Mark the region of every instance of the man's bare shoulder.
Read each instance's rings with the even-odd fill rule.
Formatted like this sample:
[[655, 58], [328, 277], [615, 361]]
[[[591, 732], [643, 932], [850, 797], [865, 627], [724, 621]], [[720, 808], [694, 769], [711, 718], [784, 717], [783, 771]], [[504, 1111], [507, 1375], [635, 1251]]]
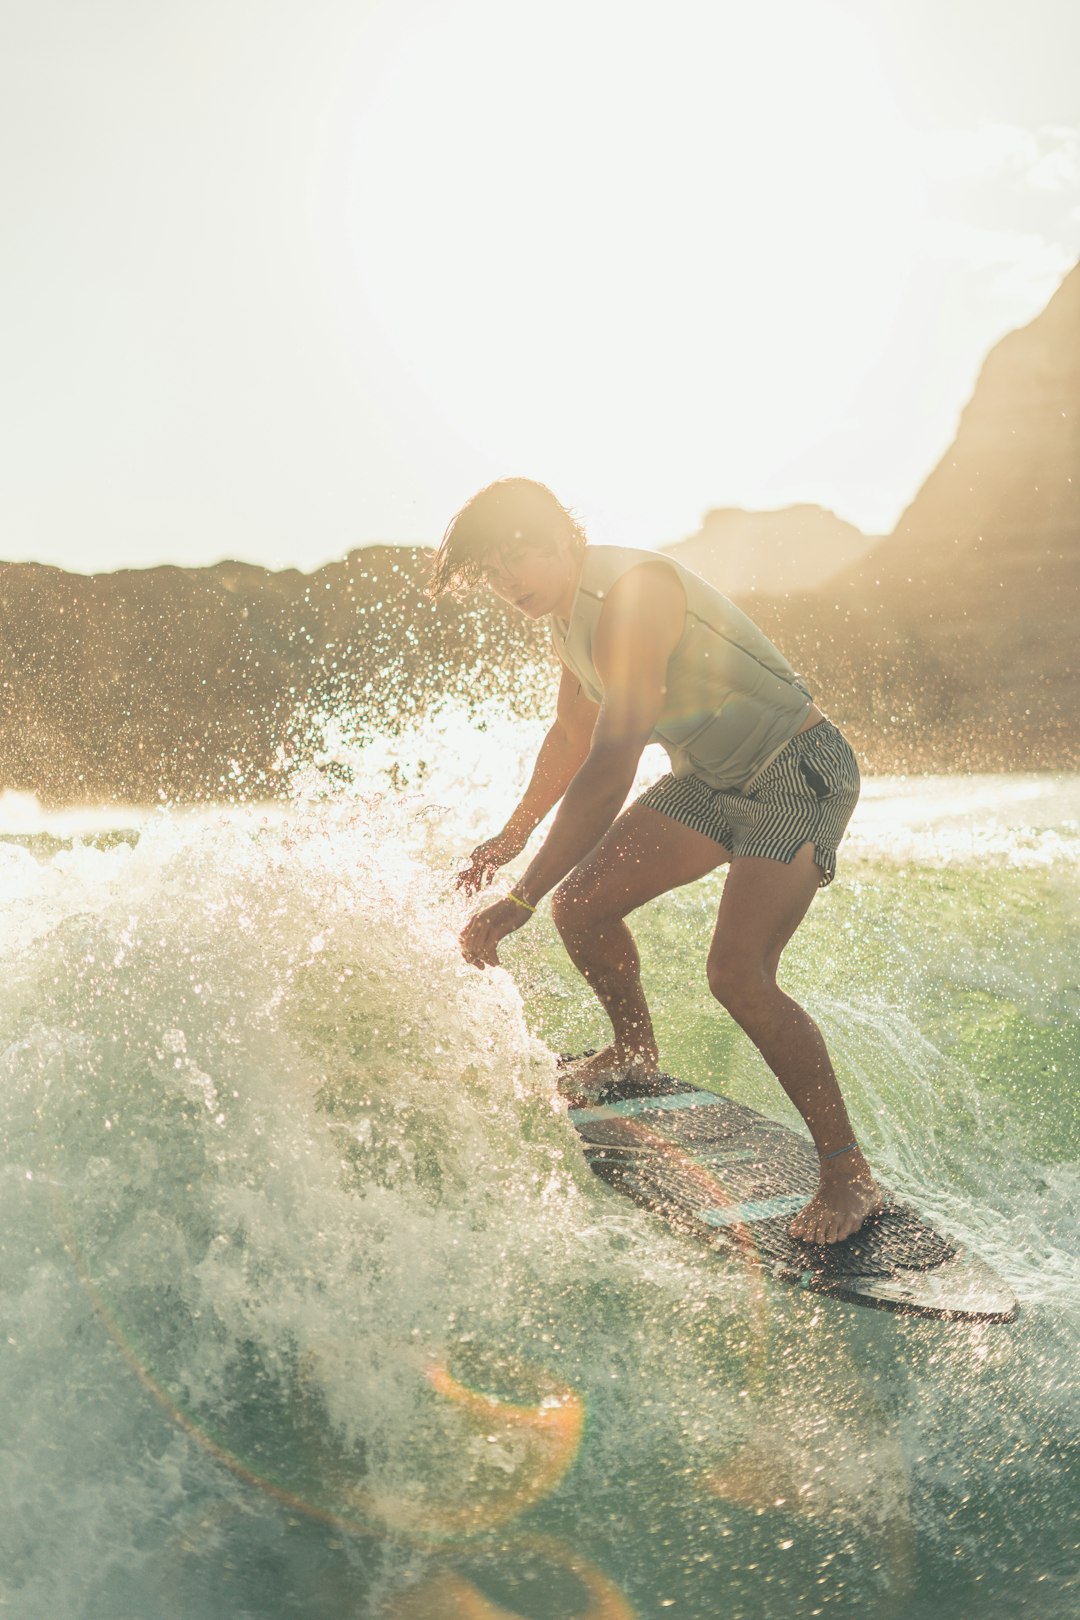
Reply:
[[607, 592], [597, 627], [597, 638], [603, 642], [610, 638], [621, 639], [628, 634], [636, 638], [652, 633], [673, 646], [681, 634], [685, 623], [687, 604], [686, 592], [673, 565], [657, 558], [650, 557], [631, 567], [617, 579]]

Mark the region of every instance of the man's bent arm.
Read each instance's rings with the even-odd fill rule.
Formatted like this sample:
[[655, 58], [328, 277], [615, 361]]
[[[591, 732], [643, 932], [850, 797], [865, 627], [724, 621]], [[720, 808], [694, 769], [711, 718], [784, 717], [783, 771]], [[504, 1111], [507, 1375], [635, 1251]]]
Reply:
[[558, 814], [542, 847], [513, 891], [533, 907], [590, 853], [620, 812], [630, 790], [642, 753], [665, 703], [667, 664], [685, 625], [685, 596], [672, 569], [646, 563], [621, 579], [609, 594], [597, 631], [592, 655], [606, 691], [587, 757], [565, 791]]
[[546, 840], [513, 890], [532, 907], [578, 865], [607, 832], [626, 801], [648, 734], [639, 741], [616, 748], [594, 747], [562, 797], [562, 803]]

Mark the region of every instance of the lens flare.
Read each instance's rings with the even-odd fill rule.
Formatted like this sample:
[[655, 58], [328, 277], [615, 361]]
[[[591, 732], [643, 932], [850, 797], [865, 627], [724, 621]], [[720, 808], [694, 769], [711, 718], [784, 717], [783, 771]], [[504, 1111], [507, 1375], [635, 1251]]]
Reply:
[[[554, 1575], [570, 1575], [582, 1589], [586, 1606], [568, 1613], [561, 1604], [557, 1613], [553, 1608], [550, 1620], [636, 1620], [636, 1612], [617, 1585], [583, 1557], [552, 1538], [517, 1538], [504, 1549], [504, 1556], [543, 1560]], [[474, 1582], [455, 1570], [445, 1569], [400, 1597], [388, 1611], [387, 1620], [524, 1620], [520, 1614], [493, 1601]]]
[[[154, 1375], [119, 1324], [87, 1269], [68, 1213], [53, 1189], [49, 1189], [57, 1228], [79, 1280], [101, 1324], [141, 1384], [177, 1426], [234, 1475], [282, 1505], [335, 1528], [363, 1536], [388, 1537], [425, 1543], [458, 1535], [473, 1536], [513, 1520], [557, 1488], [574, 1463], [583, 1439], [586, 1409], [580, 1394], [519, 1361], [504, 1364], [514, 1378], [542, 1391], [537, 1405], [521, 1404], [463, 1385], [442, 1362], [426, 1362], [424, 1372], [432, 1390], [465, 1418], [473, 1439], [496, 1448], [503, 1441], [499, 1469], [506, 1481], [493, 1489], [480, 1486], [474, 1500], [452, 1504], [425, 1499], [418, 1501], [341, 1482], [336, 1486], [348, 1513], [301, 1496], [245, 1462], [185, 1410]], [[460, 1448], [466, 1473], [471, 1473], [467, 1445]], [[505, 1447], [519, 1441], [509, 1456]]]

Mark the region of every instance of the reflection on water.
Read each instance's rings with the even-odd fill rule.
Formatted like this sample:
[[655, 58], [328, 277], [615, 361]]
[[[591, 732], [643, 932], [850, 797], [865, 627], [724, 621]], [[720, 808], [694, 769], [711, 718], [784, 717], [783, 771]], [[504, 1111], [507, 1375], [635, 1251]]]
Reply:
[[[24, 802], [0, 839], [0, 1291], [5, 1320], [0, 1417], [10, 1464], [0, 1480], [0, 1606], [12, 1614], [216, 1620], [223, 1614], [362, 1620], [579, 1620], [847, 1615], [1067, 1619], [1076, 1605], [1069, 1535], [1080, 1437], [1077, 1068], [1080, 1056], [1078, 790], [1075, 779], [924, 780], [866, 797], [838, 883], [820, 899], [786, 959], [789, 978], [826, 1028], [857, 1121], [887, 1182], [993, 1261], [1024, 1301], [1017, 1324], [985, 1328], [891, 1317], [790, 1291], [679, 1238], [592, 1177], [556, 1092], [553, 1052], [595, 1043], [596, 1015], [543, 916], [513, 939], [504, 975], [465, 969], [453, 943], [466, 907], [449, 882], [462, 854], [512, 803], [536, 728], [468, 725], [449, 711], [421, 734], [368, 749], [348, 791], [309, 776], [290, 805], [57, 821]], [[786, 1102], [743, 1039], [710, 1001], [700, 968], [721, 880], [710, 879], [641, 914], [637, 926], [667, 1066], [786, 1120]]]

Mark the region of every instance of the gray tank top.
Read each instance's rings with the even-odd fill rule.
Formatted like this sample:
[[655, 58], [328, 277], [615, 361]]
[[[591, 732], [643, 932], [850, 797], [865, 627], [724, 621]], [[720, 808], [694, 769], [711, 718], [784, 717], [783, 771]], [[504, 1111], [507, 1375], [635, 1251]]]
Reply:
[[660, 562], [673, 570], [686, 593], [686, 626], [669, 662], [665, 704], [651, 738], [666, 748], [676, 775], [696, 775], [717, 789], [744, 788], [798, 731], [812, 703], [809, 688], [768, 639], [741, 610], [702, 579], [668, 556], [635, 549], [590, 544], [585, 549], [582, 571], [569, 622], [551, 615], [552, 638], [561, 661], [580, 681], [587, 696], [597, 704], [603, 702], [603, 689], [592, 659], [593, 638], [606, 595], [621, 575], [644, 562]]

